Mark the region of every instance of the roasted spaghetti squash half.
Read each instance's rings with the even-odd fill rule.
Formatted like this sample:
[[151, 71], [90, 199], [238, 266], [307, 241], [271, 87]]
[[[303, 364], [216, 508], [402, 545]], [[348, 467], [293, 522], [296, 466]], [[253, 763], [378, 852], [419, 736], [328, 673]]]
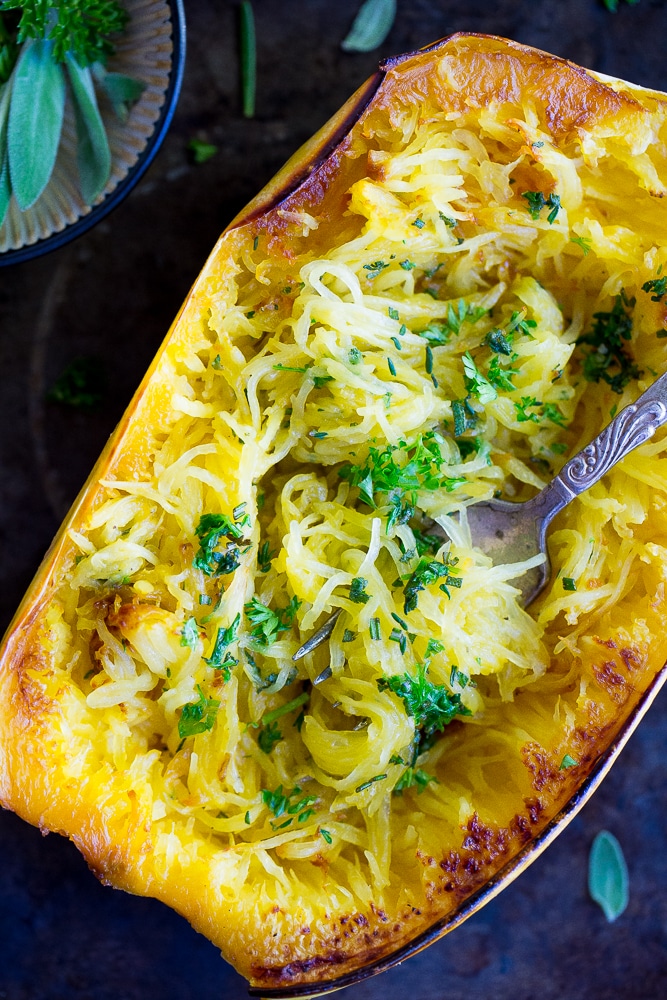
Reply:
[[[665, 96], [591, 74], [558, 58], [495, 37], [456, 35], [420, 53], [390, 61], [286, 168], [219, 240], [139, 391], [47, 557], [6, 638], [0, 672], [1, 802], [35, 824], [70, 836], [103, 881], [164, 900], [189, 918], [258, 989], [321, 985], [384, 960], [437, 927], [444, 928], [539, 839], [597, 767], [667, 658], [667, 443], [660, 433], [568, 508], [551, 531], [552, 579], [538, 603], [524, 610], [515, 581], [529, 564], [496, 565], [472, 544], [464, 511], [482, 498], [527, 499], [667, 366], [667, 105]], [[295, 661], [296, 648], [336, 610], [341, 610], [328, 641]], [[433, 533], [433, 516], [448, 514], [446, 537]]]

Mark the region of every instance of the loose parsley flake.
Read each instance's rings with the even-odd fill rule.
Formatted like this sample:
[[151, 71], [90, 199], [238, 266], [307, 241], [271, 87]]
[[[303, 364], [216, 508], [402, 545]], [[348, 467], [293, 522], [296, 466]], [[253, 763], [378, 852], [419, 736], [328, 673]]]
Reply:
[[209, 658], [205, 658], [205, 662], [211, 667], [221, 671], [226, 681], [230, 679], [232, 666], [237, 665], [238, 661], [228, 653], [228, 647], [237, 641], [241, 618], [238, 613], [230, 626], [218, 628], [214, 647]]
[[357, 577], [351, 581], [349, 592], [349, 597], [354, 603], [365, 604], [370, 600], [370, 596], [365, 589], [368, 582], [365, 578]]
[[520, 402], [514, 402], [517, 422], [539, 422], [539, 416], [534, 412], [529, 412], [536, 407], [542, 406], [542, 403], [532, 396], [522, 396]]
[[587, 238], [576, 236], [572, 236], [569, 241], [578, 246], [582, 249], [584, 256], [588, 255], [592, 248], [591, 240]]
[[260, 646], [266, 647], [272, 645], [278, 638], [280, 633], [290, 629], [301, 603], [296, 597], [292, 598], [286, 607], [274, 610], [263, 604], [257, 597], [253, 597], [251, 601], [245, 605], [246, 616], [253, 625], [250, 634]]
[[651, 300], [659, 303], [667, 293], [667, 275], [647, 281], [642, 286], [642, 290], [646, 292], [654, 292], [651, 296]]
[[565, 770], [578, 765], [578, 761], [568, 754], [565, 754], [559, 766], [559, 770]]
[[368, 280], [372, 280], [380, 274], [385, 269], [390, 266], [382, 260], [378, 260], [372, 263], [363, 265], [363, 267], [368, 273], [366, 277]]
[[416, 609], [418, 604], [418, 594], [432, 584], [443, 577], [447, 578], [455, 571], [450, 563], [446, 561], [440, 562], [422, 557], [404, 587], [404, 613], [407, 614]]
[[546, 207], [551, 208], [547, 218], [550, 225], [554, 222], [561, 207], [560, 199], [559, 195], [551, 194], [546, 198], [541, 191], [527, 191], [522, 193], [521, 197], [527, 201], [531, 218], [535, 220], [539, 219], [541, 210]]
[[417, 794], [421, 794], [431, 783], [439, 783], [436, 777], [419, 768], [408, 767], [401, 776], [393, 789], [393, 793], [400, 796], [406, 790], [415, 787], [417, 788]]
[[496, 388], [490, 382], [479, 370], [469, 351], [463, 354], [462, 359], [466, 389], [471, 395], [476, 396], [483, 405], [496, 399], [498, 395]]
[[258, 549], [258, 567], [261, 573], [268, 573], [271, 567], [271, 562], [276, 553], [270, 549], [269, 541], [265, 541]]
[[199, 631], [196, 619], [194, 617], [190, 617], [184, 622], [181, 633], [180, 645], [184, 647], [195, 648], [199, 640]]
[[[317, 795], [309, 795], [299, 798], [303, 789], [296, 785], [292, 790], [283, 792], [282, 783], [273, 791], [263, 788], [261, 793], [263, 802], [273, 814], [276, 820], [286, 815], [289, 817], [287, 821], [277, 826], [272, 822], [272, 828], [277, 829], [290, 825], [294, 816], [297, 815], [300, 821], [305, 812], [317, 801]], [[308, 815], [312, 815], [312, 811], [308, 811]]]
[[237, 546], [229, 543], [223, 551], [218, 550], [219, 544], [223, 538], [234, 540], [242, 539], [243, 534], [242, 527], [227, 515], [221, 514], [203, 514], [200, 519], [195, 532], [200, 541], [200, 547], [193, 560], [193, 567], [200, 570], [208, 576], [226, 575], [235, 571], [240, 564], [239, 551]]
[[569, 577], [563, 577], [562, 581], [563, 589], [567, 591], [574, 592], [577, 590], [576, 583], [574, 579]]
[[183, 706], [178, 726], [178, 732], [181, 739], [203, 733], [213, 728], [220, 703], [217, 699], [207, 699], [199, 685], [196, 687], [199, 694], [199, 700], [193, 703], [189, 703]]

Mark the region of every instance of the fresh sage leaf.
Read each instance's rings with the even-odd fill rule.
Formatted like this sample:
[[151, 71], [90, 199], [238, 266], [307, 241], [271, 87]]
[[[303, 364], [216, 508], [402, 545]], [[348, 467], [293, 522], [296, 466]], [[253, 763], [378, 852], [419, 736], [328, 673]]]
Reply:
[[130, 108], [141, 96], [146, 87], [145, 83], [135, 78], [118, 73], [107, 72], [102, 68], [101, 74], [97, 69], [97, 65], [94, 70], [96, 76], [110, 100], [117, 116], [121, 121], [126, 122], [129, 116]]
[[245, 118], [253, 118], [255, 113], [256, 89], [256, 34], [253, 8], [250, 0], [242, 0], [240, 8], [240, 45], [241, 67], [242, 100], [243, 114]]
[[81, 67], [73, 56], [67, 53], [67, 67], [72, 89], [77, 135], [77, 155], [81, 192], [87, 204], [92, 204], [106, 186], [111, 170], [111, 155], [108, 141], [98, 106], [90, 67]]
[[33, 39], [24, 43], [14, 71], [8, 126], [8, 147], [11, 184], [21, 211], [30, 208], [40, 196], [51, 176], [55, 162], [61, 134], [65, 100], [65, 81], [62, 67], [53, 61], [53, 42], [47, 39]]
[[0, 87], [0, 226], [3, 224], [11, 197], [11, 181], [9, 173], [9, 165], [7, 135], [7, 128], [12, 85], [11, 80]]
[[359, 10], [349, 33], [341, 44], [342, 50], [352, 52], [368, 52], [374, 50], [384, 41], [392, 27], [396, 16], [396, 0], [365, 0]]
[[589, 856], [588, 879], [589, 892], [593, 900], [599, 904], [609, 922], [613, 922], [627, 907], [629, 896], [629, 883], [627, 867], [621, 846], [612, 833], [602, 830], [594, 839]]

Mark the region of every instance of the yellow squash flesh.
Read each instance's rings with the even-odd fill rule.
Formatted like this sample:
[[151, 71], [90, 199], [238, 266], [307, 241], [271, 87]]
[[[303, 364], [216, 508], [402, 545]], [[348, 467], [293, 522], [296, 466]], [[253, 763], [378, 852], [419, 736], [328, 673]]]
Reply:
[[[341, 462], [367, 461], [370, 447], [395, 449], [437, 429], [454, 475], [441, 489], [456, 510], [459, 496], [526, 498], [667, 367], [667, 198], [667, 97], [593, 74], [560, 59], [499, 38], [457, 34], [422, 52], [390, 61], [293, 160], [222, 235], [124, 417], [48, 554], [5, 639], [0, 668], [0, 801], [30, 822], [70, 837], [102, 881], [163, 900], [182, 914], [258, 989], [326, 983], [383, 959], [455, 913], [542, 833], [594, 771], [667, 660], [667, 445], [660, 434], [561, 515], [550, 538], [554, 574], [546, 595], [527, 613], [519, 608], [510, 573], [499, 574], [461, 538], [452, 539], [451, 575], [424, 585], [411, 609], [404, 588], [420, 559], [407, 521], [389, 524], [393, 500], [384, 492], [365, 505]], [[415, 762], [408, 755], [420, 725], [386, 677], [418, 676], [420, 663], [462, 709]], [[226, 515], [232, 527], [213, 544], [238, 564], [226, 575], [201, 556], [205, 514]], [[345, 610], [330, 643], [294, 666], [296, 647], [338, 606]], [[272, 644], [252, 636], [252, 598], [283, 612]], [[617, 331], [615, 362], [590, 339], [598, 314]], [[516, 371], [493, 385], [493, 356]], [[351, 598], [354, 579], [364, 582], [369, 600]], [[461, 361], [474, 355], [481, 384]], [[492, 442], [486, 462], [476, 434]], [[423, 781], [405, 779], [409, 764]]]

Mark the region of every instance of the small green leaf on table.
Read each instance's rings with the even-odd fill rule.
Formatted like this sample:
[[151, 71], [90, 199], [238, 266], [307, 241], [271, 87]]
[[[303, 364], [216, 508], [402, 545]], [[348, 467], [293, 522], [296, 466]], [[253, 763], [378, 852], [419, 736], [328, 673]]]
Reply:
[[594, 839], [589, 856], [588, 879], [589, 892], [593, 900], [599, 904], [609, 922], [613, 922], [620, 916], [628, 905], [629, 893], [629, 883], [627, 867], [621, 846], [615, 836], [604, 829]]
[[365, 0], [357, 14], [350, 31], [341, 44], [342, 50], [350, 52], [368, 52], [374, 50], [384, 41], [392, 27], [396, 16], [396, 0]]

